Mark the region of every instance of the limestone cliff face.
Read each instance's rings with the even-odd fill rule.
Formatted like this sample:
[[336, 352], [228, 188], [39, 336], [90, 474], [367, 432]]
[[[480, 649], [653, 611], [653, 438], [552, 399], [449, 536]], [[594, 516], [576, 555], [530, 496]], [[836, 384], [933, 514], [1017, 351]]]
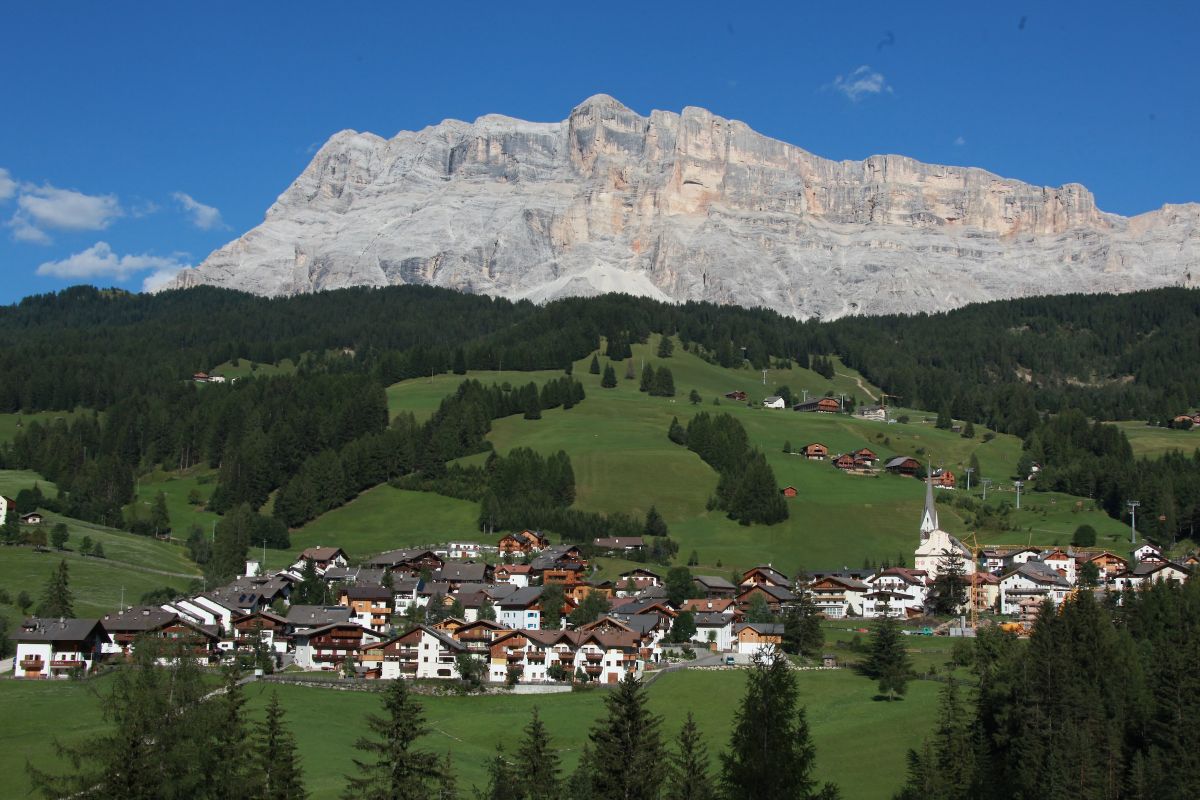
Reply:
[[562, 123], [532, 123], [490, 114], [470, 124], [454, 120], [389, 139], [348, 131], [335, 134], [269, 210], [263, 223], [176, 278], [176, 286], [215, 284], [273, 296], [361, 285], [428, 284], [534, 301], [619, 290], [669, 300], [701, 300], [771, 308], [798, 317], [945, 310], [970, 302], [1038, 294], [1110, 292], [1189, 283], [1200, 256], [1200, 205], [1171, 206], [1132, 218], [1103, 213], [1083, 186], [1036, 187], [977, 169], [929, 165], [899, 156], [874, 156], [861, 161], [828, 161], [698, 108], [639, 115], [603, 94], [586, 100]]

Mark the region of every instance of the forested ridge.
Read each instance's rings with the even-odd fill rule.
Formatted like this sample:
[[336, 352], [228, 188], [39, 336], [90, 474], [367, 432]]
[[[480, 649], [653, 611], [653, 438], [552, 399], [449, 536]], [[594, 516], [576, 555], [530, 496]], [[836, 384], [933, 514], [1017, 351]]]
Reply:
[[621, 295], [565, 299], [541, 306], [426, 287], [357, 288], [286, 298], [265, 298], [208, 287], [146, 295], [75, 286], [59, 293], [33, 296], [0, 311], [0, 412], [70, 409], [79, 406], [103, 410], [120, 398], [238, 357], [271, 364], [290, 357], [309, 370], [367, 372], [382, 384], [453, 369], [557, 369], [594, 351], [602, 337], [609, 341], [611, 358], [621, 359], [630, 341], [644, 341], [651, 332], [677, 335], [682, 343], [725, 367], [748, 363], [757, 369], [784, 358], [809, 366], [815, 358], [834, 353], [907, 406], [942, 411], [1023, 436], [1037, 424], [1036, 413], [1074, 407], [1098, 419], [1165, 419], [1185, 409], [1200, 396], [1200, 290], [1164, 289], [1119, 295], [1075, 295], [1021, 299], [974, 305], [946, 313], [799, 322], [767, 310], [699, 303], [673, 305]]
[[[212, 510], [259, 509], [274, 492], [273, 517], [288, 526], [298, 526], [379, 483], [391, 481], [481, 501], [482, 528], [541, 523], [571, 538], [590, 526], [628, 535], [641, 522], [618, 515], [580, 515], [557, 497], [519, 505], [495, 490], [491, 476], [446, 468], [446, 461], [486, 450], [491, 421], [517, 412], [536, 420], [544, 409], [582, 402], [583, 386], [569, 376], [572, 362], [601, 351], [608, 358], [603, 386], [616, 384], [612, 363], [630, 359], [630, 346], [660, 332], [691, 352], [727, 368], [796, 362], [831, 377], [833, 353], [909, 407], [926, 408], [1025, 437], [1026, 461], [1045, 466], [1039, 486], [1096, 498], [1115, 516], [1132, 491], [1164, 522], [1158, 537], [1173, 536], [1200, 515], [1200, 460], [1182, 456], [1135, 463], [1119, 430], [1092, 427], [1087, 418], [1164, 420], [1190, 408], [1200, 395], [1200, 290], [1167, 289], [1123, 295], [1034, 298], [976, 305], [943, 314], [799, 322], [767, 310], [699, 303], [673, 305], [621, 295], [567, 299], [540, 306], [425, 287], [361, 288], [275, 299], [207, 287], [148, 296], [78, 286], [0, 309], [0, 412], [87, 409], [95, 413], [50, 424], [29, 423], [0, 454], [0, 467], [32, 468], [60, 485], [63, 509], [72, 516], [121, 526], [136, 475], [158, 466], [176, 470], [204, 463], [219, 471]], [[564, 370], [563, 376], [542, 386], [492, 386], [466, 381], [426, 424], [404, 416], [388, 420], [384, 388], [398, 380], [441, 373], [500, 368], [511, 370]], [[740, 446], [728, 450], [762, 479], [743, 481], [745, 469], [726, 470], [703, 429], [671, 434], [699, 453], [723, 476], [713, 503], [741, 521], [771, 523], [787, 515], [764, 460]], [[190, 376], [239, 357], [261, 363], [295, 362], [295, 373], [198, 386]], [[669, 370], [643, 371], [642, 390], [668, 396], [675, 393]]]

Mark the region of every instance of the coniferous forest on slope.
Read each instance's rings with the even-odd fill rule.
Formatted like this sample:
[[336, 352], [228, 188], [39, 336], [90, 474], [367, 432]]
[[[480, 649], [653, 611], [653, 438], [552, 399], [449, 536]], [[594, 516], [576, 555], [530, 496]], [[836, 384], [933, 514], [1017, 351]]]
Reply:
[[[1023, 437], [1027, 461], [1045, 467], [1041, 486], [1092, 498], [1115, 517], [1128, 496], [1141, 496], [1148, 512], [1191, 527], [1200, 513], [1200, 460], [1192, 453], [1135, 461], [1123, 433], [1093, 419], [1170, 420], [1200, 395], [1200, 291], [1167, 289], [1116, 296], [1071, 296], [1025, 299], [970, 306], [946, 314], [799, 321], [765, 310], [697, 303], [674, 305], [621, 295], [561, 300], [542, 306], [424, 287], [357, 289], [273, 299], [207, 287], [148, 296], [76, 286], [55, 294], [33, 296], [0, 311], [0, 412], [84, 409], [103, 413], [51, 424], [30, 424], [0, 454], [0, 467], [33, 469], [59, 484], [66, 514], [119, 526], [138, 471], [157, 464], [174, 470], [204, 463], [220, 470], [211, 508], [239, 520], [240, 536], [286, 548], [287, 531], [369, 488], [392, 479], [483, 503], [486, 527], [540, 523], [569, 537], [593, 529], [628, 535], [640, 529], [639, 520], [578, 514], [559, 502], [502, 505], [480, 471], [446, 470], [446, 461], [489, 449], [484, 437], [495, 418], [585, 402], [582, 386], [568, 375], [545, 386], [489, 387], [467, 381], [423, 424], [405, 415], [388, 421], [384, 386], [409, 378], [477, 369], [560, 370], [598, 350], [610, 361], [627, 358], [631, 342], [645, 342], [653, 332], [675, 336], [683, 347], [721, 366], [767, 367], [785, 361], [831, 373], [833, 353], [907, 407], [925, 408]], [[292, 359], [295, 373], [198, 388], [190, 375], [240, 357], [264, 364]], [[733, 518], [769, 523], [787, 510], [754, 516], [730, 508]], [[275, 492], [271, 521], [250, 517]], [[723, 476], [725, 505], [737, 494]], [[721, 472], [722, 454], [703, 456]], [[226, 568], [235, 569], [239, 547], [233, 547]], [[664, 541], [663, 558], [675, 551]]]

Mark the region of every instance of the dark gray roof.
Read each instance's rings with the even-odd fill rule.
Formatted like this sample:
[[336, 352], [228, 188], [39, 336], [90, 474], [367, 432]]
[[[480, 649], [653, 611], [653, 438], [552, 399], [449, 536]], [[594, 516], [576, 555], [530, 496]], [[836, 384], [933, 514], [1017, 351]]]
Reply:
[[488, 565], [484, 563], [461, 563], [449, 562], [442, 569], [435, 571], [432, 575], [432, 580], [437, 581], [482, 582], [486, 579]]
[[348, 622], [350, 618], [350, 607], [339, 606], [293, 605], [289, 610], [286, 619], [289, 625], [304, 628], [315, 628], [334, 623]]
[[732, 617], [721, 612], [693, 612], [694, 621], [696, 626], [717, 627], [722, 627], [731, 623]]
[[632, 630], [642, 635], [646, 635], [661, 624], [660, 618], [656, 615], [640, 614], [623, 614], [613, 613], [606, 616], [618, 621]]
[[540, 598], [543, 588], [539, 586], [519, 588], [506, 597], [501, 599], [496, 603], [502, 608], [522, 608], [536, 603]]
[[700, 584], [706, 588], [733, 591], [737, 589], [735, 585], [726, 579], [718, 576], [713, 576], [701, 575], [699, 576], [694, 576], [693, 581]]
[[170, 625], [179, 619], [178, 615], [160, 608], [151, 606], [137, 606], [122, 612], [105, 615], [100, 621], [108, 632], [140, 632], [158, 629]]
[[105, 632], [99, 620], [94, 618], [82, 619], [55, 619], [29, 618], [23, 622], [20, 628], [10, 633], [9, 638], [19, 642], [85, 642], [96, 630], [102, 637]]
[[734, 631], [739, 632], [747, 628], [751, 628], [763, 635], [783, 635], [784, 631], [784, 625], [780, 623], [752, 623], [745, 622], [734, 624]]

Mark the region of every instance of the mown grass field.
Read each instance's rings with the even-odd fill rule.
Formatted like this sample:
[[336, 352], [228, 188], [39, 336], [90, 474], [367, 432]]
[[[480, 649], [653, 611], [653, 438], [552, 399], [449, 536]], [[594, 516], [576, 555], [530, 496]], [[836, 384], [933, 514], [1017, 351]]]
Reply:
[[1148, 426], [1142, 421], [1121, 421], [1108, 423], [1114, 425], [1122, 430], [1129, 440], [1135, 456], [1142, 457], [1155, 457], [1171, 450], [1179, 450], [1189, 455], [1200, 446], [1200, 428], [1181, 430]]
[[235, 362], [229, 361], [215, 366], [208, 370], [209, 374], [221, 375], [229, 379], [253, 376], [271, 376], [295, 373], [296, 365], [289, 359], [284, 359], [278, 364], [259, 363], [244, 359], [239, 359]]
[[193, 526], [198, 527], [207, 534], [221, 517], [215, 513], [205, 510], [203, 505], [194, 505], [189, 502], [189, 496], [193, 490], [198, 492], [203, 503], [210, 499], [216, 484], [217, 471], [206, 467], [192, 469], [183, 473], [159, 470], [140, 476], [136, 484], [136, 496], [137, 512], [144, 517], [149, 517], [152, 504], [160, 491], [164, 493], [171, 523], [171, 535], [173, 539], [185, 540]]
[[[783, 452], [785, 441], [796, 450], [813, 441], [827, 445], [833, 454], [868, 446], [884, 459], [906, 454], [953, 470], [965, 487], [963, 470], [974, 453], [983, 473], [973, 475], [972, 494], [978, 496], [980, 477], [993, 480], [989, 502], [1013, 501], [1011, 477], [1021, 450], [1018, 438], [999, 434], [986, 443], [981, 425], [972, 440], [933, 426], [930, 413], [898, 408], [895, 415], [908, 415], [909, 423], [882, 424], [843, 415], [810, 414], [760, 408], [761, 398], [785, 384], [798, 394], [854, 393], [861, 403], [879, 392], [839, 362], [832, 382], [801, 369], [770, 371], [765, 387], [759, 372], [724, 369], [678, 349], [672, 359], [655, 359], [656, 337], [649, 344], [634, 346], [634, 363], [664, 363], [673, 370], [677, 397], [655, 399], [637, 391], [637, 380], [624, 380], [624, 366], [617, 363], [618, 387], [600, 389], [599, 376], [588, 373], [590, 356], [574, 364], [574, 373], [584, 384], [589, 397], [574, 409], [545, 411], [541, 420], [529, 421], [517, 416], [495, 421], [489, 438], [499, 453], [523, 445], [546, 453], [564, 448], [571, 456], [577, 480], [577, 508], [643, 514], [653, 503], [664, 516], [680, 546], [680, 561], [696, 550], [703, 568], [724, 575], [731, 569], [769, 561], [786, 570], [859, 566], [865, 560], [911, 558], [924, 495], [920, 481], [894, 476], [865, 477], [842, 474], [824, 461], [811, 461]], [[699, 411], [730, 412], [744, 424], [754, 445], [765, 452], [781, 486], [796, 485], [801, 495], [790, 502], [791, 519], [776, 526], [743, 528], [704, 506], [717, 485], [717, 474], [695, 455], [665, 438], [672, 416], [684, 423]], [[1023, 497], [1023, 510], [1013, 517], [1016, 530], [992, 536], [993, 541], [1016, 539], [1066, 544], [1076, 526], [1088, 522], [1116, 542], [1121, 524], [1096, 511], [1071, 512], [1075, 499], [1030, 492]], [[388, 388], [390, 410], [428, 414], [463, 378], [445, 375], [403, 382]], [[945, 529], [964, 532], [963, 515], [945, 504], [938, 506]], [[721, 395], [736, 388], [750, 393], [750, 403], [727, 402]], [[701, 405], [689, 404], [687, 397], [694, 387], [702, 397]], [[491, 373], [470, 373], [482, 382], [497, 382]], [[555, 373], [531, 373], [523, 376], [543, 380]], [[365, 528], [354, 536], [373, 537], [379, 535]], [[517, 382], [523, 375], [509, 373], [503, 379]]]
[[[906, 749], [918, 745], [934, 720], [938, 683], [913, 681], [904, 700], [890, 703], [874, 700], [875, 684], [846, 670], [799, 672], [800, 696], [807, 709], [817, 753], [817, 778], [839, 783], [843, 797], [870, 800], [888, 798], [903, 779]], [[455, 762], [462, 796], [470, 796], [471, 786], [484, 786], [486, 760], [493, 756], [498, 741], [511, 753], [534, 704], [538, 706], [567, 772], [573, 771], [590, 726], [603, 712], [603, 690], [544, 696], [421, 697], [431, 732], [420, 745], [440, 753], [450, 752]], [[352, 770], [353, 741], [365, 732], [364, 716], [377, 711], [380, 698], [374, 694], [305, 687], [253, 684], [247, 687], [251, 715], [259, 716], [271, 692], [277, 692], [287, 712], [287, 721], [296, 735], [307, 784], [314, 799], [336, 798], [344, 788], [344, 775]], [[92, 685], [28, 683], [10, 680], [0, 682], [0, 703], [13, 710], [0, 735], [0, 796], [24, 796], [29, 789], [24, 767], [27, 758], [42, 767], [59, 764], [52, 757], [51, 738], [56, 735], [65, 740], [90, 736], [103, 729]], [[648, 688], [652, 710], [664, 717], [664, 738], [672, 740], [690, 709], [708, 743], [714, 771], [718, 764], [717, 754], [726, 747], [732, 718], [744, 690], [744, 673], [733, 671], [690, 671], [665, 675]]]
[[[62, 559], [67, 561], [77, 616], [98, 616], [118, 609], [123, 594], [126, 604], [136, 604], [143, 593], [166, 586], [184, 589], [200, 576], [198, 568], [190, 560], [181, 546], [54, 514], [48, 513], [41, 527], [48, 537], [55, 524], [61, 522], [68, 526], [69, 538], [64, 551], [51, 550], [39, 552], [28, 546], [0, 547], [0, 587], [6, 590], [14, 602], [19, 592], [26, 591], [37, 603], [48, 577]], [[53, 495], [56, 487], [30, 471], [0, 471], [0, 492], [12, 496], [37, 482], [44, 492]], [[79, 555], [78, 547], [85, 535], [103, 546], [105, 559]], [[0, 605], [0, 612], [12, 623], [19, 619], [21, 611], [14, 605]]]
[[7, 442], [12, 440], [17, 431], [35, 421], [45, 425], [60, 419], [65, 420], [69, 423], [74, 418], [86, 412], [79, 410], [75, 411], [56, 411], [29, 413], [8, 413], [0, 414], [0, 442]]

